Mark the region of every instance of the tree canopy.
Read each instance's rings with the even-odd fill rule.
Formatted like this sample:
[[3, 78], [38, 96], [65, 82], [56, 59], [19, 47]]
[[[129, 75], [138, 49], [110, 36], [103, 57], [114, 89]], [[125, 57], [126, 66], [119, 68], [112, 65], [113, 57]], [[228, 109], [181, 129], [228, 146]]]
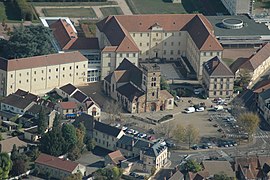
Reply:
[[199, 138], [199, 133], [198, 129], [196, 129], [193, 125], [189, 124], [188, 126], [184, 127], [180, 125], [177, 125], [176, 129], [174, 130], [174, 134], [177, 140], [180, 141], [184, 142], [189, 144], [189, 148], [191, 144], [196, 143], [198, 142]]
[[182, 166], [182, 169], [186, 171], [187, 172], [191, 172], [195, 173], [201, 171], [202, 169], [202, 167], [197, 161], [189, 159], [190, 160], [185, 161], [187, 162]]
[[103, 168], [99, 169], [95, 172], [94, 173], [94, 179], [107, 180], [120, 180], [121, 177], [123, 173], [123, 170], [117, 167], [112, 167], [114, 168]]
[[39, 134], [43, 134], [46, 130], [48, 127], [48, 122], [45, 118], [45, 114], [43, 109], [43, 107], [39, 113], [38, 126], [38, 132]]
[[3, 53], [4, 53], [3, 56], [8, 59], [17, 58], [31, 57], [34, 56], [51, 54], [56, 52], [52, 45], [51, 40], [53, 36], [48, 28], [41, 26], [21, 26], [19, 27], [14, 29], [14, 31], [8, 41], [1, 41], [2, 44], [0, 46]]
[[231, 180], [231, 178], [227, 176], [227, 175], [222, 172], [219, 174], [214, 174], [213, 179], [216, 180]]
[[8, 154], [6, 153], [0, 153], [0, 179], [7, 179], [9, 175], [9, 173], [12, 167], [12, 162]]
[[252, 112], [247, 112], [242, 114], [241, 114], [238, 119], [239, 125], [240, 123], [241, 127], [243, 127], [246, 132], [248, 133], [249, 137], [256, 131], [259, 125], [260, 120], [258, 115]]

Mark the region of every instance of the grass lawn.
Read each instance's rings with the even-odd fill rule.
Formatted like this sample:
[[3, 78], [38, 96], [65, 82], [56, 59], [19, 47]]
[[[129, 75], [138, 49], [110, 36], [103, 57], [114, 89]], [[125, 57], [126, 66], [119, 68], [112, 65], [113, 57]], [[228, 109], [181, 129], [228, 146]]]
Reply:
[[170, 0], [126, 0], [127, 3], [131, 10], [134, 14], [175, 14], [179, 14], [186, 13], [185, 9], [183, 8], [182, 4], [176, 4], [170, 3]]
[[118, 3], [114, 1], [108, 1], [106, 2], [33, 2], [31, 3], [35, 6], [94, 6], [111, 5], [117, 5]]
[[227, 66], [230, 66], [235, 60], [227, 58], [222, 58], [222, 59]]
[[7, 17], [5, 11], [5, 7], [3, 2], [0, 2], [0, 21], [4, 20], [2, 19], [7, 19]]
[[97, 17], [93, 9], [91, 8], [45, 8], [44, 7], [43, 12], [46, 15], [44, 16], [53, 17], [61, 16], [68, 17], [73, 17], [77, 18], [82, 17], [89, 17], [93, 18]]
[[123, 15], [123, 13], [120, 7], [103, 7], [105, 8], [100, 8], [101, 11], [104, 17], [106, 17], [110, 15]]

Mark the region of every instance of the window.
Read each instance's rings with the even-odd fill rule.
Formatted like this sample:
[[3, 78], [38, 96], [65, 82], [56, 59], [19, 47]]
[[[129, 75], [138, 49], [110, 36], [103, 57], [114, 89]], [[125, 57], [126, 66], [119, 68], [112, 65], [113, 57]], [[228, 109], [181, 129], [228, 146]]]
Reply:
[[19, 73], [19, 76], [21, 76], [21, 73]]
[[213, 94], [216, 95], [216, 91], [214, 91]]
[[72, 66], [70, 66], [70, 71], [72, 68]]
[[214, 78], [214, 81], [217, 82], [217, 78]]
[[36, 78], [34, 78], [34, 81], [36, 81]]
[[65, 69], [65, 67], [63, 67], [63, 72]]
[[152, 92], [152, 96], [155, 96], [155, 94], [156, 93]]
[[133, 53], [133, 57], [136, 57], [136, 53]]
[[158, 33], [156, 33], [156, 37], [158, 37]]
[[223, 84], [221, 84], [220, 87], [220, 89], [223, 89]]
[[164, 42], [164, 46], [168, 45], [167, 44], [167, 42]]
[[213, 56], [213, 52], [210, 52], [210, 56]]
[[206, 52], [203, 52], [203, 55], [206, 56]]
[[217, 85], [215, 83], [214, 85], [214, 89], [217, 89]]
[[178, 49], [178, 55], [182, 54], [181, 53], [180, 49], [179, 51]]
[[21, 85], [21, 80], [19, 82]]
[[147, 46], [149, 46], [149, 43], [147, 43]]
[[171, 46], [175, 45], [174, 44], [174, 42], [171, 42]]
[[220, 91], [220, 95], [224, 94], [222, 93], [224, 92]]
[[11, 74], [11, 78], [13, 78], [13, 74]]
[[167, 37], [167, 33], [165, 33], [165, 37]]
[[69, 76], [71, 77], [72, 75], [70, 72]]
[[127, 53], [127, 57], [129, 57], [129, 53]]
[[111, 65], [110, 61], [109, 63], [108, 61], [108, 67], [112, 66]]
[[11, 84], [10, 88], [12, 89], [13, 87]]
[[29, 75], [29, 72], [27, 72], [27, 75]]
[[227, 82], [230, 82], [230, 78], [227, 78]]
[[171, 105], [172, 104], [172, 100], [169, 100], [169, 105]]
[[49, 79], [51, 79], [50, 75], [48, 78]]
[[179, 32], [179, 36], [181, 36], [181, 32]]
[[166, 50], [164, 50], [164, 55], [166, 55]]
[[142, 43], [140, 43], [140, 46], [142, 46]]
[[135, 37], [135, 33], [133, 33], [133, 37]]
[[43, 80], [43, 77], [40, 79]]
[[229, 89], [229, 84], [226, 84], [226, 89]]
[[173, 31], [172, 36], [174, 36], [174, 32]]
[[120, 53], [120, 57], [122, 57], [122, 53]]
[[26, 81], [27, 82], [29, 82], [28, 78]]
[[142, 33], [140, 33], [140, 37], [142, 37]]
[[51, 69], [49, 69], [49, 72], [51, 72]]
[[147, 49], [146, 54], [147, 56], [149, 52], [149, 51]]
[[229, 91], [226, 91], [226, 95], [228, 96], [229, 95]]
[[36, 71], [34, 71], [34, 74], [36, 74]]
[[147, 33], [147, 37], [149, 37], [149, 33]]
[[220, 54], [220, 52], [217, 52], [217, 56], [221, 55]]
[[108, 57], [111, 57], [111, 53], [108, 53]]
[[63, 75], [63, 79], [65, 77], [64, 73]]
[[56, 73], [58, 70], [58, 68], [56, 68]]
[[78, 69], [78, 65], [77, 64], [76, 69]]
[[171, 50], [170, 54], [173, 55], [173, 50]]
[[58, 78], [58, 75], [56, 75], [56, 78]]
[[181, 44], [181, 42], [178, 42], [178, 46], [182, 45]]

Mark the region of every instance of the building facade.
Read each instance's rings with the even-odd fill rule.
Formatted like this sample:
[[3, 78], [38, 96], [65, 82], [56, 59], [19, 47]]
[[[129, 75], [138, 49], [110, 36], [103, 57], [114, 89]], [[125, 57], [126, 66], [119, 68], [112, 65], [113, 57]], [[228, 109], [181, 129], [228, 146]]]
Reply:
[[269, 123], [270, 123], [270, 89], [266, 90], [264, 90], [264, 91], [258, 94], [257, 105], [257, 109], [259, 114], [262, 115], [263, 118]]
[[221, 1], [226, 8], [229, 12], [231, 15], [246, 14], [250, 14], [251, 16], [253, 9], [253, 0], [221, 0]]
[[110, 73], [115, 70], [122, 60], [126, 58], [136, 65], [141, 61], [145, 61], [153, 59], [175, 60], [181, 58], [181, 56], [187, 57], [190, 63], [196, 72], [199, 79], [202, 77], [202, 63], [214, 56], [222, 56], [223, 48], [216, 39], [213, 33], [213, 27], [203, 15], [197, 14], [179, 14], [175, 15], [169, 14], [167, 15], [140, 15], [110, 16], [97, 23], [97, 30], [96, 34], [99, 40], [99, 45], [102, 50], [101, 55], [101, 78], [102, 80]]
[[205, 89], [207, 96], [211, 98], [218, 97], [229, 97], [233, 95], [234, 81], [234, 75], [230, 69], [222, 60], [217, 57], [215, 57], [204, 63], [203, 76], [203, 85]]
[[71, 52], [67, 53], [63, 53], [47, 55], [31, 57], [28, 58], [14, 59], [9, 60], [1, 58], [0, 61], [0, 77], [1, 81], [0, 86], [0, 94], [3, 96], [13, 93], [19, 89], [25, 90], [35, 94], [42, 94], [52, 89], [63, 85], [69, 83], [76, 85], [82, 84], [86, 82], [87, 74], [87, 65], [88, 61], [81, 53], [77, 52]]

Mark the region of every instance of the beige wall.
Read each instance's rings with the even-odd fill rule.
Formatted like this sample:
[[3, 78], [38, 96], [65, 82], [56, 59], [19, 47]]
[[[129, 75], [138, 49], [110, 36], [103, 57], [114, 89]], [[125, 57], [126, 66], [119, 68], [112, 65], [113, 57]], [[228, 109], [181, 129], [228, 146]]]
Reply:
[[268, 57], [264, 62], [255, 69], [252, 75], [251, 82], [252, 83], [253, 83], [263, 74], [270, 69], [270, 57]]
[[[6, 95], [13, 93], [17, 90], [20, 89], [30, 92], [34, 94], [42, 94], [56, 87], [62, 86], [68, 83], [72, 83], [73, 85], [77, 85], [82, 84], [86, 82], [87, 74], [87, 61], [82, 61], [84, 62], [79, 62], [63, 64], [51, 66], [33, 68], [31, 69], [26, 69], [11, 71], [7, 71], [7, 80], [0, 85], [0, 94], [4, 94], [3, 90], [6, 89]], [[2, 70], [0, 72], [0, 78], [6, 72]]]

